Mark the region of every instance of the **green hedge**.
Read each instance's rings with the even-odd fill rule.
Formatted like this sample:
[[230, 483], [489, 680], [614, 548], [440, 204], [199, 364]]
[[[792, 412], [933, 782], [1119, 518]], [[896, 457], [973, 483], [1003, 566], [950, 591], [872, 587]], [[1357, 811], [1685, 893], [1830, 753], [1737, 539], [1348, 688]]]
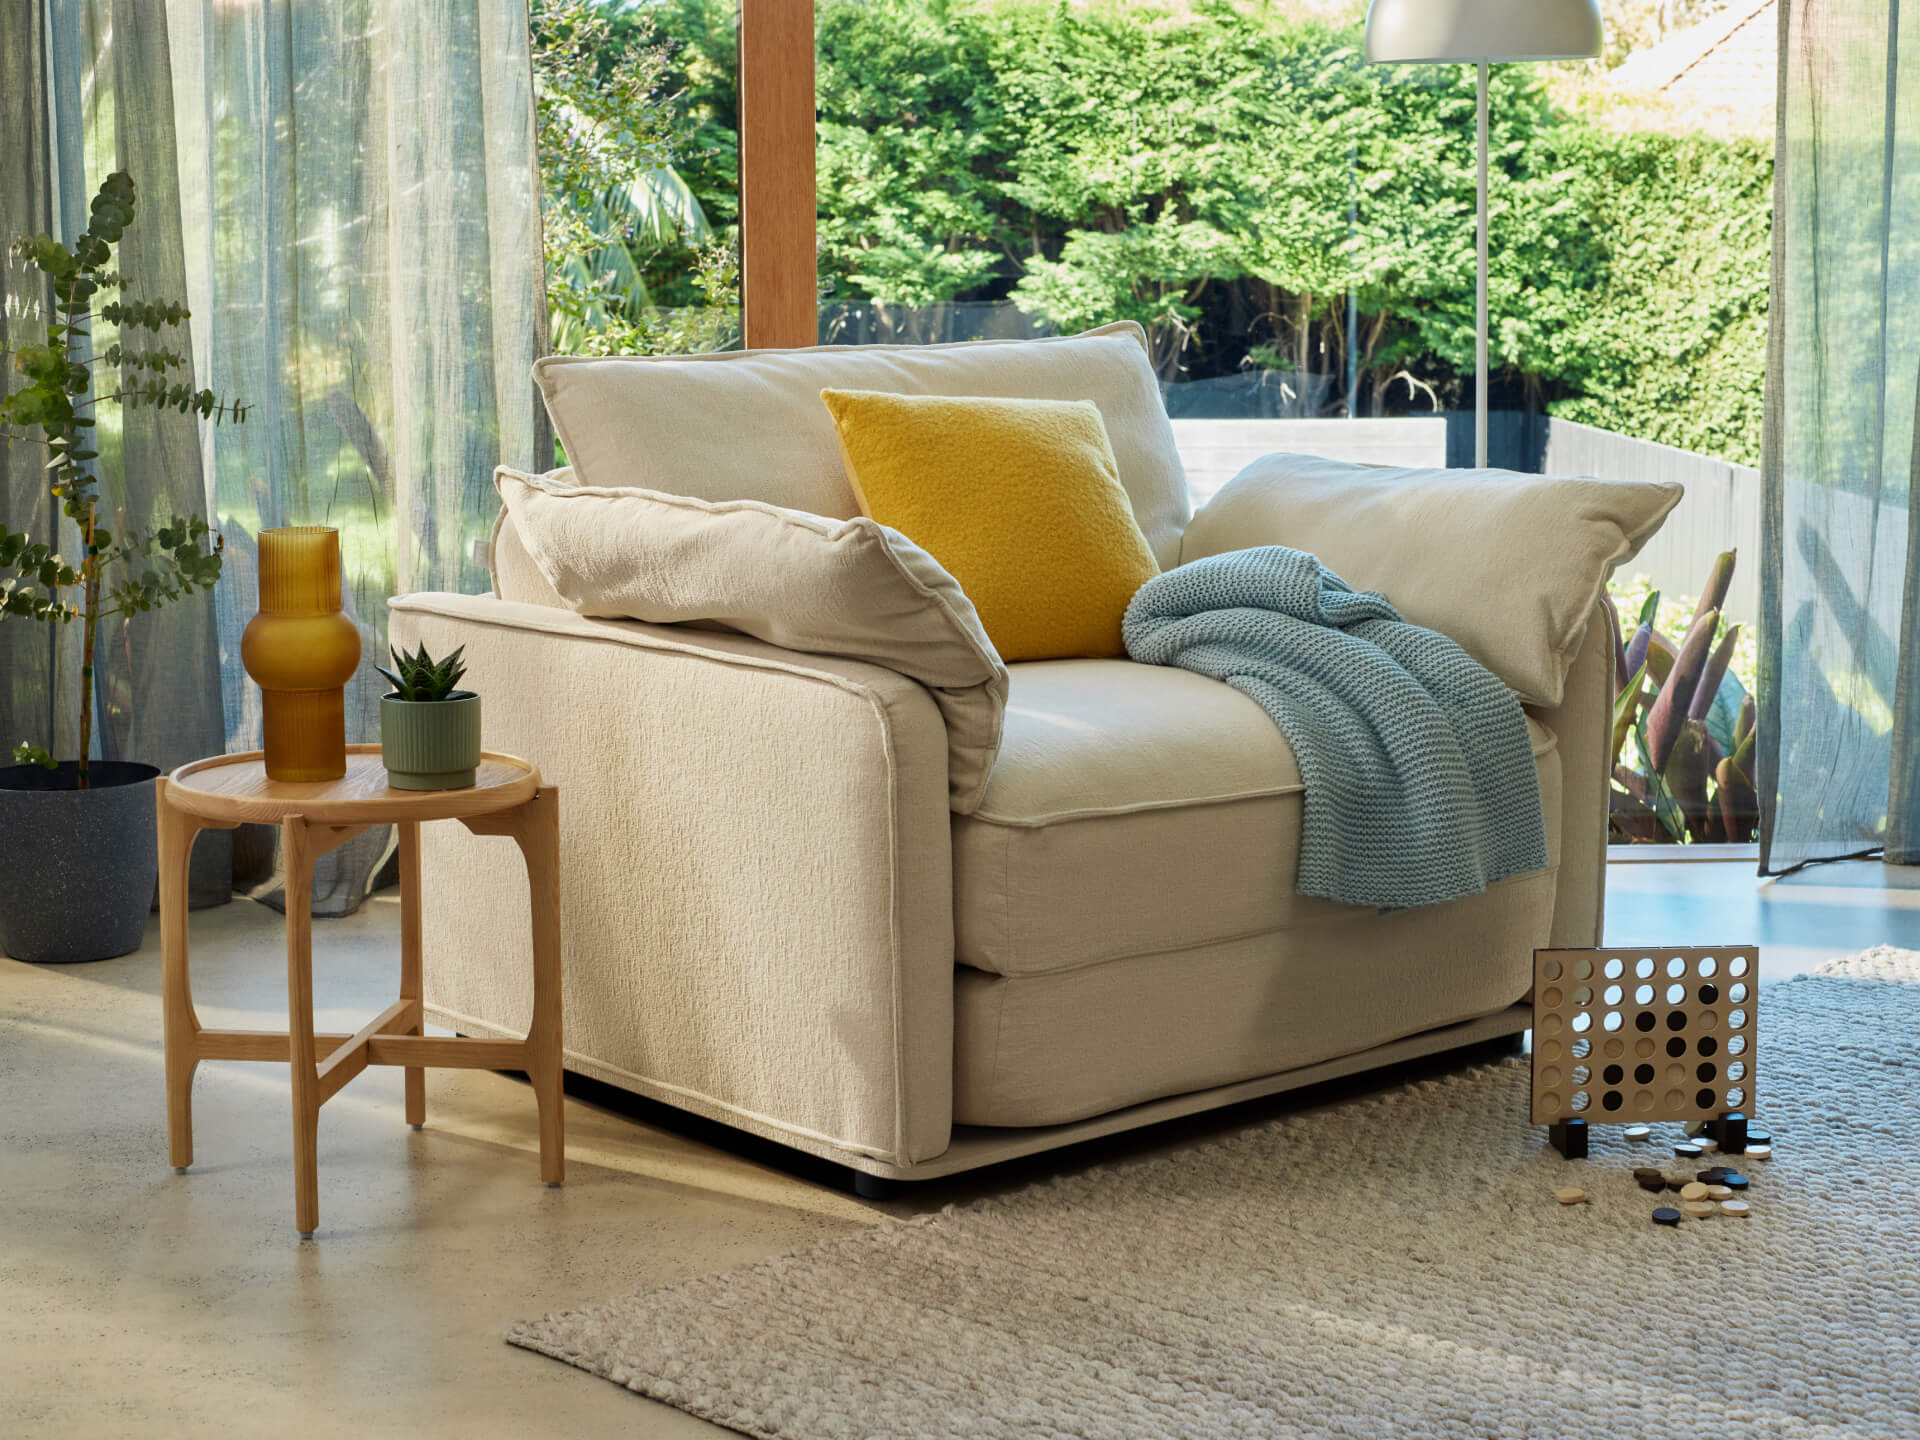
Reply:
[[[1472, 362], [1473, 78], [1467, 67], [1374, 67], [1361, 63], [1358, 30], [1287, 17], [1276, 5], [1201, 2], [1176, 15], [1136, 3], [1070, 4], [1025, 0], [819, 0], [819, 267], [830, 298], [909, 304], [1007, 298], [1067, 329], [1127, 316], [1146, 324], [1167, 379], [1229, 374], [1247, 364], [1343, 374], [1348, 290], [1358, 297], [1362, 413], [1390, 413], [1432, 404], [1462, 405]], [[1769, 255], [1771, 155], [1765, 143], [1614, 131], [1550, 105], [1538, 66], [1495, 70], [1492, 300], [1497, 404], [1519, 403], [1689, 449], [1757, 463]], [[687, 126], [682, 167], [714, 217], [737, 215], [730, 0], [662, 0], [650, 8], [669, 43]]]

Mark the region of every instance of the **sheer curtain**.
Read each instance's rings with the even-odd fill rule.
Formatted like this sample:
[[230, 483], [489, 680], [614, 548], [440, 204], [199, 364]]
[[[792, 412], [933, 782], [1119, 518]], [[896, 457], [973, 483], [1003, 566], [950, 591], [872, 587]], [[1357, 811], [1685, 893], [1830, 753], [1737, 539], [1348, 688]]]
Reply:
[[[245, 426], [205, 426], [173, 417], [126, 431], [128, 506], [165, 504], [217, 514], [228, 564], [211, 604], [177, 607], [108, 648], [119, 675], [102, 750], [169, 766], [197, 754], [259, 745], [259, 699], [239, 666], [239, 634], [257, 606], [254, 535], [267, 526], [314, 523], [340, 529], [349, 613], [361, 627], [368, 661], [384, 657], [387, 597], [419, 589], [482, 589], [486, 574], [470, 550], [494, 517], [493, 466], [545, 464], [553, 448], [528, 372], [546, 337], [526, 8], [524, 0], [25, 0], [6, 6], [0, 104], [12, 136], [36, 135], [37, 171], [0, 180], [0, 219], [12, 231], [74, 224], [106, 169], [131, 169], [142, 204], [129, 253], [144, 284], [189, 302], [195, 370], [204, 384], [254, 407]], [[45, 635], [0, 626], [0, 722], [26, 736], [46, 728]], [[365, 898], [391, 846], [389, 835], [371, 831], [325, 858], [315, 878], [315, 913], [344, 914]], [[348, 741], [377, 741], [378, 678], [367, 668], [348, 690]], [[237, 844], [253, 893], [278, 900], [267, 832], [241, 832]], [[4, 501], [9, 524], [35, 517], [29, 456], [8, 455]]]
[[[190, 301], [196, 317], [195, 358], [215, 389], [258, 406], [246, 425], [212, 433], [203, 481], [218, 507], [231, 561], [217, 597], [229, 749], [258, 744], [260, 700], [237, 665], [239, 635], [257, 602], [253, 537], [261, 527], [328, 524], [340, 529], [349, 613], [361, 627], [368, 661], [384, 658], [387, 597], [421, 589], [483, 589], [486, 574], [469, 552], [496, 512], [491, 469], [552, 453], [528, 368], [544, 347], [544, 313], [526, 9], [523, 0], [264, 0], [250, 4], [168, 0]], [[326, 857], [314, 880], [315, 913], [344, 913], [363, 899], [392, 842], [376, 830]], [[379, 679], [366, 667], [348, 690], [349, 741], [377, 740]]]
[[[182, 299], [187, 290], [174, 139], [167, 27], [163, 12], [138, 0], [35, 0], [8, 6], [0, 48], [0, 100], [6, 118], [7, 160], [0, 170], [0, 232], [8, 245], [20, 233], [45, 232], [70, 243], [85, 227], [91, 194], [108, 170], [127, 169], [138, 186], [136, 222], [118, 252], [128, 295]], [[96, 754], [169, 768], [225, 747], [226, 730], [221, 703], [221, 648], [213, 600], [202, 593], [167, 609], [104, 624], [96, 647]], [[105, 407], [99, 430], [101, 510], [116, 531], [206, 509], [201, 434], [196, 420], [175, 413]], [[6, 750], [28, 738], [71, 758], [78, 744], [77, 683], [81, 652], [80, 626], [52, 627], [11, 620], [0, 626], [0, 737]], [[0, 513], [13, 528], [56, 537], [64, 554], [77, 554], [81, 540], [46, 496], [40, 447], [7, 444]], [[213, 904], [232, 892], [232, 836], [210, 831], [196, 847], [189, 888], [193, 904]], [[23, 312], [0, 319], [12, 340], [44, 338], [45, 314], [29, 312], [52, 298], [21, 266], [8, 266], [6, 290]]]
[[1910, 515], [1920, 457], [1915, 400], [1920, 389], [1920, 95], [1920, 4], [1883, 0], [1781, 0], [1781, 84], [1775, 223], [1775, 262], [1764, 469], [1761, 770], [1763, 871], [1882, 848], [1891, 863], [1920, 863], [1920, 530]]

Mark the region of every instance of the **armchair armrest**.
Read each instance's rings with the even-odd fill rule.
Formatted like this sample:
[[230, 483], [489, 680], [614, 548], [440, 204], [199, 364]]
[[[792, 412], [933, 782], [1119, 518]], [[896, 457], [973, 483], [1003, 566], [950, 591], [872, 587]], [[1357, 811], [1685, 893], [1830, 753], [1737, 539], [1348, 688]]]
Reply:
[[[395, 643], [466, 649], [468, 684], [483, 697], [487, 745], [529, 757], [560, 790], [567, 1063], [574, 1069], [820, 1154], [842, 1149], [905, 1165], [943, 1152], [951, 1125], [953, 953], [947, 739], [940, 713], [924, 687], [876, 664], [794, 653], [746, 636], [603, 619], [492, 598], [421, 593], [392, 602]], [[426, 1000], [435, 1017], [471, 1034], [523, 1029], [531, 1000], [523, 957], [525, 889], [508, 860], [457, 826], [424, 830]]]

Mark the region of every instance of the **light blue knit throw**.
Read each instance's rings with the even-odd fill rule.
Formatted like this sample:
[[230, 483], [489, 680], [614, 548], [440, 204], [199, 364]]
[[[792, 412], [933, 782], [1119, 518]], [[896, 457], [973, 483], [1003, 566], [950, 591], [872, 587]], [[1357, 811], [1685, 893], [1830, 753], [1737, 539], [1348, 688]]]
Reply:
[[1538, 780], [1523, 710], [1510, 689], [1444, 635], [1408, 623], [1379, 594], [1356, 592], [1307, 553], [1275, 546], [1221, 554], [1178, 567], [1143, 585], [1128, 606], [1122, 629], [1129, 655], [1141, 663], [1179, 666], [1226, 682], [1256, 700], [1278, 725], [1297, 755], [1305, 789], [1298, 892], [1354, 905], [1397, 909], [1439, 903], [1478, 893], [1501, 877], [1545, 868], [1549, 860]]

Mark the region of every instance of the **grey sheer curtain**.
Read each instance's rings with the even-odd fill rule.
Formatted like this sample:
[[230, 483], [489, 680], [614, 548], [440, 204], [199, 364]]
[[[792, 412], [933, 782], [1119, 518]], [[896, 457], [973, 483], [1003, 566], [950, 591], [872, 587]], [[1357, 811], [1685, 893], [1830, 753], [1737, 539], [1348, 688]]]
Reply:
[[1764, 471], [1761, 770], [1763, 871], [1880, 849], [1894, 863], [1920, 863], [1920, 531], [1910, 512], [1920, 463], [1915, 400], [1920, 389], [1920, 95], [1920, 4], [1895, 0], [1783, 0], [1772, 326]]
[[[254, 535], [271, 525], [318, 524], [340, 529], [348, 604], [370, 661], [385, 655], [387, 597], [414, 590], [480, 590], [486, 575], [469, 548], [493, 520], [495, 464], [545, 464], [553, 447], [528, 371], [546, 343], [526, 0], [6, 0], [0, 101], [11, 135], [36, 135], [41, 174], [0, 178], [5, 229], [73, 229], [102, 173], [128, 167], [140, 188], [139, 259], [155, 286], [189, 301], [196, 374], [220, 393], [254, 406], [244, 427], [169, 420], [126, 435], [129, 505], [166, 504], [215, 514], [226, 542], [227, 569], [211, 603], [170, 611], [107, 658], [122, 667], [102, 748], [166, 767], [198, 754], [259, 745], [259, 698], [239, 665], [239, 635], [258, 604]], [[46, 712], [45, 638], [0, 632], [0, 735]], [[345, 914], [364, 899], [392, 845], [388, 835], [371, 831], [325, 858], [315, 876], [314, 913]], [[253, 894], [278, 902], [269, 834], [240, 831], [239, 868]], [[378, 680], [366, 669], [348, 690], [348, 741], [376, 741]], [[35, 516], [31, 456], [9, 455], [4, 503], [10, 524]], [[206, 885], [230, 885], [210, 857]]]
[[[4, 114], [9, 155], [0, 170], [0, 237], [43, 231], [69, 241], [86, 225], [88, 201], [105, 172], [124, 167], [139, 186], [137, 222], [121, 246], [120, 265], [129, 295], [181, 298], [187, 291], [173, 128], [153, 120], [172, 112], [171, 72], [164, 12], [139, 0], [9, 0], [0, 47], [0, 114]], [[96, 744], [100, 757], [144, 762], [166, 769], [224, 748], [227, 729], [221, 708], [221, 649], [213, 600], [203, 594], [168, 609], [103, 625], [96, 656]], [[192, 418], [150, 410], [115, 412], [101, 428], [101, 506], [115, 531], [206, 509], [200, 427]], [[24, 737], [71, 758], [78, 742], [77, 691], [81, 638], [79, 625], [55, 628], [11, 620], [0, 627], [0, 734], [7, 750]], [[78, 553], [79, 537], [45, 494], [41, 448], [7, 444], [0, 513], [13, 528], [56, 536], [64, 554]], [[212, 831], [196, 846], [189, 898], [204, 906], [232, 892], [232, 836]], [[28, 271], [8, 266], [7, 294], [42, 307], [52, 299]], [[27, 312], [0, 318], [11, 339], [44, 339], [45, 314]]]

